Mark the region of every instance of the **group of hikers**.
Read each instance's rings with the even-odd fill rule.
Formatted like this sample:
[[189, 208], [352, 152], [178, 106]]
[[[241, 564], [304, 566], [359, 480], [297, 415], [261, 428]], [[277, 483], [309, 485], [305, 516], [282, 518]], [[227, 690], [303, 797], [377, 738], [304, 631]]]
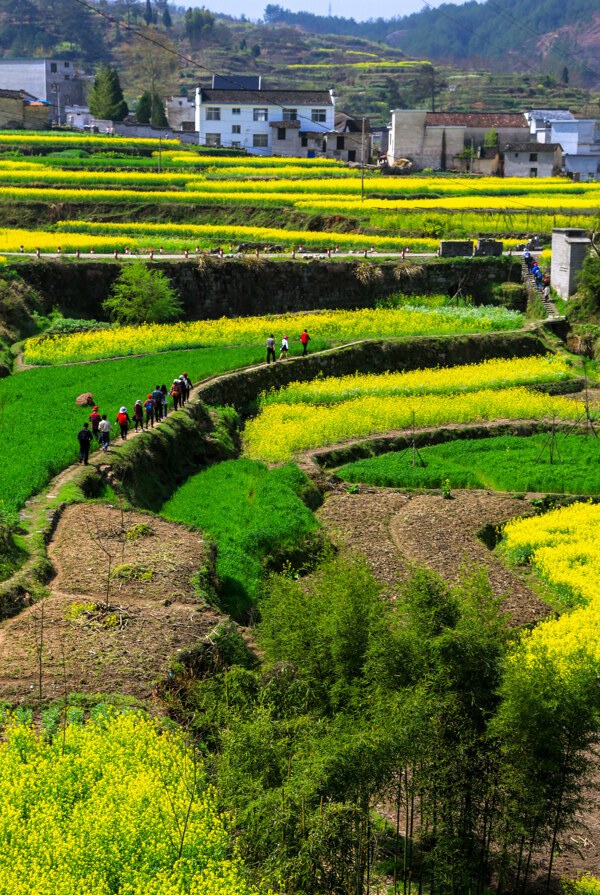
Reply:
[[523, 259], [528, 269], [529, 273], [533, 275], [536, 287], [539, 292], [543, 292], [545, 298], [550, 298], [550, 281], [548, 277], [543, 275], [536, 258], [527, 250], [523, 253]]
[[[174, 411], [184, 406], [189, 399], [192, 383], [186, 371], [174, 380], [170, 389], [164, 384], [155, 388], [146, 398], [136, 400], [130, 417], [127, 406], [121, 406], [114, 422], [119, 428], [122, 441], [126, 440], [130, 426], [134, 427], [135, 431], [153, 428], [155, 423], [160, 423], [168, 414], [169, 395], [172, 399]], [[89, 422], [85, 422], [78, 434], [79, 448], [79, 462], [87, 465], [92, 442], [96, 440], [106, 453], [108, 449], [113, 425], [105, 414], [100, 414], [98, 406], [94, 406], [89, 418]]]
[[[267, 351], [267, 364], [277, 361], [275, 350], [275, 338], [272, 332], [267, 339], [266, 343]], [[282, 339], [279, 357], [279, 360], [287, 359], [289, 351], [289, 339], [287, 335], [283, 335]], [[300, 337], [300, 342], [302, 346], [302, 356], [306, 356], [308, 352], [308, 344], [311, 340], [306, 329], [304, 329]]]

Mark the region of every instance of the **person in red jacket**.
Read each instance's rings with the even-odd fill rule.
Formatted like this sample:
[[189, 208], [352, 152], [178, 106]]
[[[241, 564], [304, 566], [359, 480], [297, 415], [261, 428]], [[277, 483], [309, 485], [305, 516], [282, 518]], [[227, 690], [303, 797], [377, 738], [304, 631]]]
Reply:
[[305, 328], [300, 337], [300, 339], [303, 349], [303, 356], [307, 356], [308, 343], [310, 340], [310, 336]]
[[125, 440], [127, 437], [128, 430], [128, 426], [131, 422], [131, 419], [128, 414], [126, 406], [122, 406], [117, 416], [116, 422], [119, 424], [121, 433], [122, 440]]
[[98, 411], [98, 407], [94, 406], [92, 412], [89, 417], [91, 428], [92, 436], [99, 441], [99, 424], [101, 420], [101, 416]]

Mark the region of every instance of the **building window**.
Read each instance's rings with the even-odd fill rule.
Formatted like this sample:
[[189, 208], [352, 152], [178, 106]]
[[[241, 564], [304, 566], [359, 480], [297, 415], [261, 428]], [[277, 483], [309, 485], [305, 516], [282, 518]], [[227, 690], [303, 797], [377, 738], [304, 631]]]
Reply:
[[268, 148], [268, 134], [253, 134], [253, 148]]
[[259, 122], [264, 122], [268, 121], [268, 108], [253, 108], [253, 120]]
[[232, 113], [232, 115], [240, 115], [241, 113], [241, 108], [239, 107], [233, 107], [231, 111]]
[[221, 117], [220, 113], [221, 111], [220, 107], [206, 107], [206, 120], [220, 121]]
[[517, 152], [515, 152], [515, 158], [519, 158], [519, 153]]
[[343, 150], [345, 147], [345, 138], [342, 136], [338, 136], [336, 139], [336, 149], [339, 150]]
[[65, 69], [70, 67], [70, 63], [68, 61], [64, 62], [64, 64]]
[[534, 153], [530, 153], [529, 157], [529, 161], [532, 162], [537, 161], [538, 159], [538, 155], [535, 151]]
[[297, 109], [291, 108], [283, 108], [283, 121], [297, 121]]
[[308, 138], [305, 136], [301, 136], [301, 146], [303, 147], [307, 147], [308, 145]]
[[55, 63], [51, 63], [50, 66], [50, 70], [52, 73], [56, 73], [57, 71], [57, 64]]
[[277, 140], [284, 141], [286, 138], [286, 128], [278, 127], [277, 130]]
[[349, 150], [348, 153], [348, 162], [355, 162], [356, 160], [356, 151], [354, 150]]
[[232, 141], [231, 145], [233, 149], [234, 148], [240, 148], [241, 146], [241, 142], [239, 141]]
[[537, 172], [538, 174], [537, 168], [531, 168], [530, 171], [530, 177], [537, 177]]
[[313, 122], [326, 122], [326, 109], [312, 109], [311, 117]]
[[220, 145], [221, 141], [221, 133], [207, 133], [206, 136], [205, 145], [210, 146], [216, 146]]
[[241, 134], [241, 125], [234, 124], [233, 126], [232, 124], [232, 133], [235, 134]]

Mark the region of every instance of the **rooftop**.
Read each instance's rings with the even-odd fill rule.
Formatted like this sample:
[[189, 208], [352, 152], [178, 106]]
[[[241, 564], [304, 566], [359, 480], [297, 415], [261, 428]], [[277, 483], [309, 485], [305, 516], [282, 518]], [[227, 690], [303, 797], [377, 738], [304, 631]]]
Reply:
[[332, 96], [328, 90], [283, 90], [221, 89], [201, 88], [201, 102], [228, 104], [233, 103], [246, 104], [289, 104], [306, 105], [310, 104], [323, 105], [333, 105]]
[[531, 117], [537, 120], [550, 120], [554, 121], [565, 120], [573, 120], [574, 116], [570, 111], [562, 109], [532, 109], [529, 113]]
[[557, 143], [521, 142], [511, 142], [505, 145], [505, 151], [524, 152], [536, 153], [540, 154], [545, 153], [554, 153], [559, 148], [562, 150], [561, 144]]

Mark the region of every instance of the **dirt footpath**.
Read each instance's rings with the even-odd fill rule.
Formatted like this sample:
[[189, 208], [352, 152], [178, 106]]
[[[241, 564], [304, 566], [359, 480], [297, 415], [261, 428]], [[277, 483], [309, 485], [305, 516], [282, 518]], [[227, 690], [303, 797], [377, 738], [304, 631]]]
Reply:
[[[51, 596], [0, 624], [0, 697], [14, 701], [39, 694], [40, 644], [42, 651], [42, 688], [44, 697], [55, 698], [65, 693], [118, 693], [143, 699], [151, 696], [156, 683], [165, 676], [171, 657], [194, 644], [217, 624], [221, 616], [207, 605], [192, 580], [200, 572], [202, 586], [209, 584], [214, 560], [212, 544], [185, 527], [142, 513], [128, 512], [122, 517], [119, 509], [103, 504], [81, 504], [66, 508], [48, 549], [56, 574], [49, 586]], [[109, 558], [112, 572], [108, 579]]]
[[379, 489], [360, 486], [357, 493], [349, 493], [346, 487], [339, 488], [328, 497], [318, 515], [334, 542], [357, 550], [365, 556], [377, 579], [381, 581], [392, 596], [397, 590], [398, 582], [405, 578], [410, 564], [422, 564], [436, 571], [449, 582], [457, 582], [465, 562], [475, 562], [484, 566], [494, 593], [504, 598], [504, 605], [516, 625], [531, 625], [552, 611], [524, 581], [522, 577], [505, 567], [478, 538], [476, 533], [485, 525], [495, 525], [528, 512], [528, 504], [508, 496], [480, 491], [456, 491], [450, 501], [436, 495], [418, 495], [412, 496], [389, 489]]

